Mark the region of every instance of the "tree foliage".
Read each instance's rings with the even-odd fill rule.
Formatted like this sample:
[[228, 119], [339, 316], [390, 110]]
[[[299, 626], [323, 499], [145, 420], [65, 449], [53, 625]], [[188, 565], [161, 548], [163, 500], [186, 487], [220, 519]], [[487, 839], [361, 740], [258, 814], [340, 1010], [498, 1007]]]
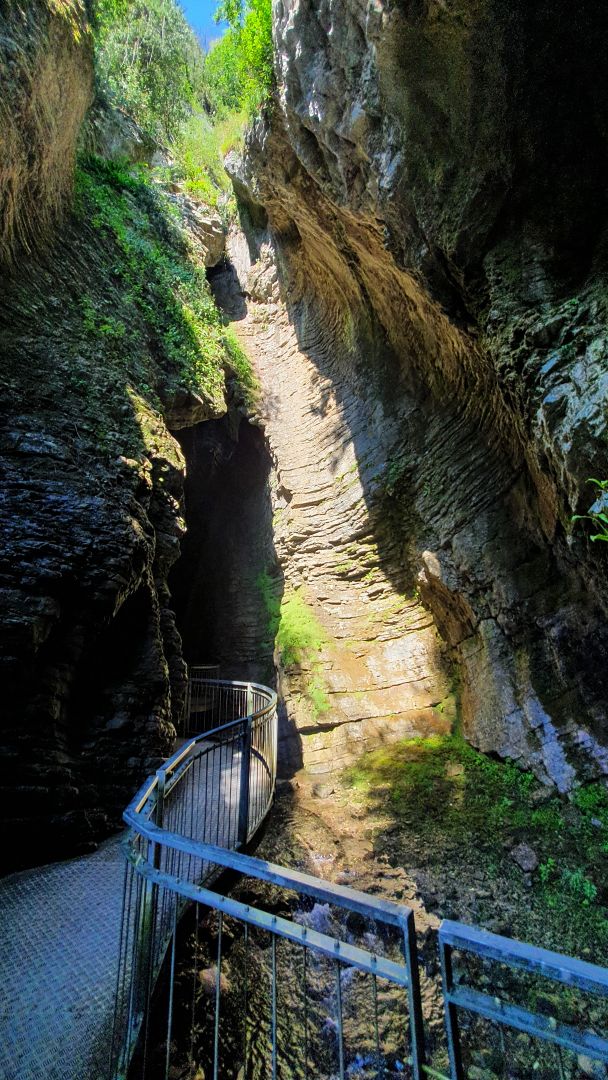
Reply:
[[228, 23], [228, 30], [211, 48], [205, 60], [206, 97], [211, 110], [215, 115], [222, 115], [231, 110], [244, 110], [252, 117], [268, 97], [273, 83], [272, 17], [271, 0], [224, 0], [219, 4], [215, 17]]
[[97, 64], [98, 75], [116, 100], [124, 106], [137, 121], [161, 142], [170, 143], [178, 136], [187, 118], [200, 104], [204, 91], [204, 57], [199, 44], [181, 9], [173, 0], [96, 0]]
[[155, 140], [169, 146], [175, 159], [175, 177], [206, 201], [216, 203], [227, 187], [222, 161], [224, 153], [238, 145], [248, 119], [257, 113], [269, 94], [273, 81], [271, 0], [222, 0], [215, 17], [228, 23], [228, 29], [205, 55], [177, 0], [95, 0], [97, 72], [101, 84]]

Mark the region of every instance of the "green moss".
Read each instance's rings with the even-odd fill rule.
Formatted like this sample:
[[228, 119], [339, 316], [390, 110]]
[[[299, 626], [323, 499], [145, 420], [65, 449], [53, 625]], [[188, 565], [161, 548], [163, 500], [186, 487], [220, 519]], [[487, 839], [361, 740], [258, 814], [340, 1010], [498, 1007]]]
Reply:
[[[522, 771], [514, 763], [493, 760], [473, 749], [458, 735], [409, 740], [372, 752], [344, 772], [344, 780], [371, 807], [388, 809], [396, 820], [416, 830], [420, 844], [430, 850], [444, 845], [490, 870], [504, 864], [507, 850], [516, 842], [531, 842], [541, 861], [534, 888], [535, 903], [548, 914], [555, 936], [565, 933], [572, 916], [573, 903], [584, 910], [585, 935], [598, 938], [608, 950], [608, 912], [605, 906], [605, 883], [608, 879], [608, 790], [600, 783], [577, 790], [570, 803], [545, 791], [531, 773]], [[576, 950], [576, 944], [570, 941], [567, 948]]]
[[151, 349], [159, 358], [164, 383], [184, 386], [204, 397], [220, 412], [224, 406], [225, 374], [234, 378], [242, 403], [251, 408], [257, 400], [258, 385], [247, 357], [231, 330], [224, 327], [209, 288], [203, 263], [196, 256], [180, 223], [179, 211], [161, 189], [142, 172], [137, 173], [118, 163], [109, 163], [91, 157], [82, 162], [77, 177], [78, 214], [112, 241], [116, 249], [113, 276], [120, 281], [123, 311], [120, 318], [99, 308], [99, 304], [85, 295], [81, 302], [84, 327], [91, 337], [122, 343], [123, 349], [133, 345], [132, 328], [145, 323]]
[[241, 149], [248, 117], [242, 112], [232, 112], [212, 124], [205, 114], [191, 117], [181, 132], [174, 147], [178, 162], [172, 171], [172, 178], [182, 181], [185, 190], [193, 194], [212, 206], [220, 208], [227, 200], [232, 185], [223, 165], [223, 159], [229, 152]]
[[327, 712], [330, 706], [318, 656], [319, 652], [328, 641], [328, 636], [313, 611], [299, 592], [294, 590], [281, 598], [278, 593], [277, 581], [265, 572], [257, 577], [257, 584], [268, 615], [268, 632], [280, 653], [283, 665], [287, 668], [307, 667], [305, 679], [305, 693], [315, 717]]
[[327, 639], [324, 631], [312, 610], [299, 593], [295, 591], [290, 595], [283, 598], [280, 610], [280, 617], [276, 641], [286, 665], [300, 664], [320, 650]]
[[226, 365], [227, 373], [233, 375], [239, 388], [243, 402], [248, 409], [254, 409], [259, 405], [261, 389], [258, 379], [253, 369], [249, 358], [243, 349], [232, 327], [225, 327], [223, 335], [223, 341], [227, 357]]

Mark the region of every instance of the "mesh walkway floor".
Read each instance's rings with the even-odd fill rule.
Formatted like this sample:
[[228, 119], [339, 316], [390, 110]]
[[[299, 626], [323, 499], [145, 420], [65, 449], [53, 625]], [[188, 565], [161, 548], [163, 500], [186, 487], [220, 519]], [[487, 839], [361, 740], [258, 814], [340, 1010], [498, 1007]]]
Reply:
[[125, 861], [119, 836], [107, 842], [91, 855], [14, 874], [0, 881], [0, 1076], [1, 1080], [107, 1080], [117, 964]]
[[[0, 881], [0, 1080], [108, 1080], [121, 922], [125, 858], [121, 845], [124, 833], [106, 842], [90, 855], [13, 874]], [[205, 816], [201, 839], [224, 846], [235, 846], [241, 752], [224, 759], [221, 752], [205, 774], [205, 781], [196, 797], [204, 801]]]

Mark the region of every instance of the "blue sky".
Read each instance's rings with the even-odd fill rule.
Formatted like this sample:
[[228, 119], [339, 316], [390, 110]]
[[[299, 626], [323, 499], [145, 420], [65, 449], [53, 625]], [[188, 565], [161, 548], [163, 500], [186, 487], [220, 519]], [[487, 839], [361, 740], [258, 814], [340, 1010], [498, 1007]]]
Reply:
[[179, 0], [190, 23], [204, 43], [208, 43], [220, 36], [226, 24], [215, 24], [213, 15], [219, 0]]

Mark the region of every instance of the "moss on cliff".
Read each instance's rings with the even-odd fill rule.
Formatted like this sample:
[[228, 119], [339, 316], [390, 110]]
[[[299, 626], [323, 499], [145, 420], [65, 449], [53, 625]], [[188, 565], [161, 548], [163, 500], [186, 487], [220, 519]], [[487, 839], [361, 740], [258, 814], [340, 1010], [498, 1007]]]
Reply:
[[[435, 879], [437, 892], [450, 891], [441, 878], [449, 879], [450, 863], [456, 861], [460, 895], [469, 880], [482, 898], [476, 916], [483, 920], [513, 918], [513, 935], [579, 954], [592, 948], [594, 957], [608, 955], [608, 916], [606, 885], [608, 866], [608, 793], [601, 783], [579, 788], [568, 803], [538, 784], [534, 776], [511, 763], [492, 760], [472, 749], [460, 736], [408, 740], [367, 754], [343, 774], [350, 802], [361, 802], [370, 814], [379, 813], [394, 820], [394, 827], [378, 826], [378, 847], [400, 866], [424, 852], [430, 877]], [[490, 896], [479, 888], [479, 873], [497, 894], [491, 905], [482, 902]], [[509, 903], [511, 889], [528, 894], [528, 900], [515, 907]], [[440, 902], [440, 914], [450, 918], [450, 911]], [[578, 907], [576, 925], [572, 921], [572, 906]], [[518, 861], [523, 855], [528, 877]]]
[[[5, 667], [8, 707], [2, 726], [3, 753], [14, 763], [8, 781], [15, 826], [32, 856], [71, 852], [109, 829], [137, 784], [171, 748], [184, 690], [183, 662], [166, 580], [184, 530], [182, 514], [184, 459], [170, 430], [227, 412], [226, 397], [239, 406], [252, 391], [253, 377], [224, 330], [207, 285], [203, 244], [188, 200], [172, 198], [141, 174], [90, 158], [79, 166], [76, 210], [43, 258], [28, 258], [25, 272], [5, 282], [0, 326], [4, 347], [2, 384], [7, 420], [1, 448], [7, 478], [1, 514], [4, 541], [0, 567], [0, 591], [8, 658]], [[31, 782], [37, 788], [35, 809], [31, 800]]]
[[[95, 305], [85, 297], [85, 328], [92, 334], [121, 344], [121, 353], [126, 357], [136, 355], [143, 344], [149, 368], [149, 392], [165, 395], [178, 384], [203, 397], [213, 413], [223, 412], [224, 372], [229, 356], [222, 324], [207, 283], [204, 264], [196, 256], [180, 223], [179, 210], [162, 191], [145, 177], [96, 158], [89, 158], [78, 172], [79, 215], [111, 241], [115, 248], [112, 278], [121, 284], [121, 318], [103, 313], [103, 301], [98, 317], [86, 315]], [[146, 327], [146, 337], [142, 342], [141, 322]]]

